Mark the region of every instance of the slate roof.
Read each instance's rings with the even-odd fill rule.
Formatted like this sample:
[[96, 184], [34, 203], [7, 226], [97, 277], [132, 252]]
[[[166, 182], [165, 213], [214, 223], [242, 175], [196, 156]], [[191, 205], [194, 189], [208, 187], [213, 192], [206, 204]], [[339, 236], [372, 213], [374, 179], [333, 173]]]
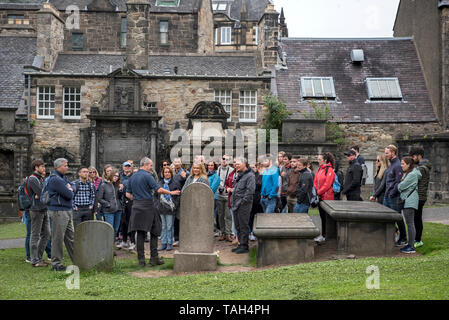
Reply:
[[[329, 103], [334, 121], [343, 122], [432, 122], [436, 120], [414, 44], [411, 38], [365, 39], [313, 39], [283, 38], [281, 42], [281, 51], [287, 53], [287, 70], [280, 70], [276, 71], [277, 92], [293, 113], [292, 118], [303, 118], [302, 112], [311, 112], [310, 102], [302, 100], [300, 90], [300, 77], [306, 76], [325, 77], [333, 77], [337, 100]], [[403, 102], [367, 102], [368, 96], [365, 81], [366, 77], [397, 77], [403, 96]], [[363, 49], [365, 60], [359, 67], [351, 63], [350, 55], [351, 49]]]
[[[174, 75], [173, 69], [176, 65], [178, 68], [178, 76], [211, 76], [226, 77], [231, 76], [248, 77], [257, 77], [257, 71], [255, 58], [251, 56], [149, 56], [149, 74], [153, 75], [165, 76], [164, 69], [170, 68], [170, 76]], [[124, 59], [124, 55], [88, 54], [59, 54], [59, 55], [52, 73], [71, 74], [84, 74], [88, 75], [97, 74], [108, 74], [123, 66]]]
[[212, 3], [227, 3], [229, 4], [227, 12], [221, 11], [214, 11], [214, 13], [224, 13], [232, 19], [240, 21], [241, 17], [241, 13], [242, 7], [243, 2], [246, 2], [247, 14], [247, 19], [245, 20], [252, 21], [259, 21], [262, 16], [267, 5], [271, 1], [267, 0], [212, 0]]
[[32, 65], [36, 51], [36, 37], [1, 36], [0, 39], [0, 108], [15, 108], [19, 107], [24, 91], [25, 79], [23, 73], [25, 65]]
[[[179, 7], [156, 6], [156, 0], [149, 0], [151, 5], [150, 12], [168, 12], [189, 13], [193, 12], [198, 5], [198, 0], [180, 0]], [[47, 0], [0, 0], [0, 8], [11, 8], [11, 9], [27, 7], [35, 7], [38, 9], [40, 8], [42, 3]], [[75, 5], [79, 7], [82, 12], [85, 7], [90, 5], [96, 0], [50, 0], [50, 4], [51, 2], [55, 8], [61, 11], [65, 11], [69, 5]], [[118, 11], [126, 12], [126, 0], [108, 0], [111, 5], [111, 8], [114, 12], [116, 7], [118, 7]]]

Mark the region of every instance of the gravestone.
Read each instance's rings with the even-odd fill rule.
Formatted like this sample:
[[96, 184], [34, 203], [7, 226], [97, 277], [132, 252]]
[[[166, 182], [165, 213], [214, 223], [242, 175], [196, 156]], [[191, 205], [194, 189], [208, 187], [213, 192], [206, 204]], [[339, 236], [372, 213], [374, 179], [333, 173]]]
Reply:
[[395, 229], [395, 223], [402, 220], [402, 215], [391, 209], [376, 202], [362, 201], [327, 201], [320, 201], [320, 205], [326, 213], [326, 240], [336, 239], [337, 243], [337, 250], [344, 253], [364, 255], [391, 255], [396, 252], [394, 239]]
[[103, 271], [113, 271], [114, 230], [110, 224], [102, 221], [85, 221], [78, 225], [75, 232], [74, 251], [74, 264], [80, 268], [80, 270], [87, 271], [93, 268]]
[[214, 251], [214, 235], [213, 231], [214, 225], [214, 196], [212, 191], [208, 185], [201, 183], [191, 183], [183, 192], [181, 196], [180, 216], [179, 250], [175, 251], [174, 256], [174, 272], [214, 271], [217, 267], [217, 255]]
[[294, 213], [292, 214], [257, 214], [255, 218], [254, 227], [253, 231], [258, 240], [257, 265], [259, 267], [271, 265], [297, 264], [301, 262], [311, 261], [314, 257], [314, 243], [313, 239], [321, 233], [308, 214], [300, 214]]

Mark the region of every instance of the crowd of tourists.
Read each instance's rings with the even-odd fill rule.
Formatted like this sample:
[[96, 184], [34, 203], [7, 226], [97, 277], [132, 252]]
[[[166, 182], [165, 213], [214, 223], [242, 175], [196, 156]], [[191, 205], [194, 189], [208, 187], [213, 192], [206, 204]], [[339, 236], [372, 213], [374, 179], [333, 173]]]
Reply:
[[[340, 165], [332, 153], [326, 152], [317, 156], [319, 168], [314, 172], [311, 160], [280, 152], [275, 160], [270, 154], [260, 157], [258, 162], [249, 164], [244, 157], [232, 158], [225, 154], [219, 162], [205, 160], [205, 156], [196, 156], [192, 165], [188, 168], [184, 166], [180, 158], [163, 162], [159, 173], [153, 167], [153, 161], [145, 156], [136, 167], [132, 160], [125, 161], [119, 170], [111, 165], [105, 165], [101, 177], [94, 167], [80, 167], [77, 171], [78, 178], [72, 182], [67, 178], [68, 162], [64, 157], [54, 161], [54, 170], [46, 177], [46, 164], [41, 160], [32, 161], [33, 173], [24, 180], [24, 190], [31, 203], [22, 216], [27, 228], [26, 249], [27, 261], [35, 267], [44, 267], [51, 263], [52, 270], [64, 271], [66, 267], [62, 264], [64, 244], [72, 261], [75, 228], [84, 221], [99, 220], [109, 223], [114, 231], [114, 240], [117, 249], [136, 250], [139, 264], [145, 266], [144, 243], [150, 242], [150, 265], [157, 265], [165, 263], [159, 256], [159, 251], [170, 251], [179, 243], [180, 205], [183, 192], [191, 183], [203, 183], [210, 187], [214, 195], [214, 236], [234, 247], [231, 252], [241, 254], [249, 252], [249, 241], [257, 240], [252, 231], [255, 214], [261, 213], [308, 213], [311, 207], [318, 207], [322, 223], [321, 234], [314, 240], [321, 245], [326, 240], [326, 214], [318, 204], [322, 200], [340, 200], [345, 196], [347, 201], [362, 201], [361, 190], [367, 179], [367, 169], [364, 158], [360, 155], [358, 145], [345, 152], [348, 165], [345, 175], [340, 169]], [[431, 166], [422, 148], [413, 148], [408, 156], [399, 159], [397, 147], [390, 145], [377, 157], [373, 191], [369, 201], [375, 201], [403, 214], [404, 220], [397, 224], [396, 246], [402, 246], [403, 253], [415, 253], [415, 247], [422, 246], [422, 212], [426, 198]], [[42, 259], [44, 250], [49, 260]]]

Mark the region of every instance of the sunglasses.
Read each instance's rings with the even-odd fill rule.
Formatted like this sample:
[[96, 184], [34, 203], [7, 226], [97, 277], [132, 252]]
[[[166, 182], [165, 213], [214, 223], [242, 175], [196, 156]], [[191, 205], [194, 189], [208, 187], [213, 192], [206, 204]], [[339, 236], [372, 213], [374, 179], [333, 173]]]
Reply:
[[169, 166], [169, 164], [165, 163], [164, 162], [163, 166]]

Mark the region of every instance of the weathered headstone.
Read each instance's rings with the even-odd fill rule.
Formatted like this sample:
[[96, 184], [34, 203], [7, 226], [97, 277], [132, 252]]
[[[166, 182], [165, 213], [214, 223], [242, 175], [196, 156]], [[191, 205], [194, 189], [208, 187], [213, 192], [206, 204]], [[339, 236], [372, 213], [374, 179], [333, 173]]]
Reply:
[[191, 183], [183, 192], [181, 196], [180, 215], [179, 251], [175, 251], [174, 256], [174, 272], [214, 271], [217, 267], [217, 255], [214, 251], [214, 236], [213, 232], [214, 222], [214, 198], [213, 193], [208, 185], [201, 183]]
[[76, 228], [74, 246], [74, 264], [80, 268], [80, 270], [87, 271], [93, 268], [103, 271], [113, 271], [114, 234], [114, 230], [110, 224], [102, 221], [86, 221], [79, 224]]
[[254, 227], [253, 231], [258, 240], [257, 265], [258, 267], [270, 265], [299, 264], [297, 263], [314, 260], [314, 238], [320, 234], [319, 230], [315, 225], [309, 215], [292, 213], [294, 214], [257, 214], [255, 218]]
[[395, 223], [402, 220], [402, 215], [391, 209], [376, 202], [360, 201], [323, 201], [319, 204], [326, 212], [326, 240], [336, 239], [338, 251], [348, 253], [364, 255], [390, 255], [396, 252], [394, 239], [395, 229]]

